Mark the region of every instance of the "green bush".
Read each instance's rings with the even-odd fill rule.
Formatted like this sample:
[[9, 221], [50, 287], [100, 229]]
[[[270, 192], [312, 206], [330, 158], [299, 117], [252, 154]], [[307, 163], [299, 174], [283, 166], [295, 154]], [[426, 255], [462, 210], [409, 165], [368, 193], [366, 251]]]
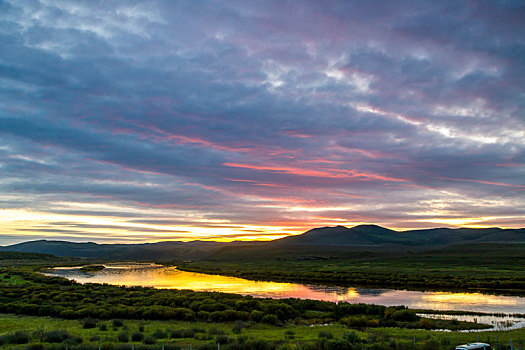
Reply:
[[191, 338], [194, 336], [195, 332], [193, 329], [179, 329], [175, 330], [170, 330], [169, 333], [169, 337], [173, 339], [186, 338]]
[[0, 345], [11, 344], [25, 344], [29, 343], [30, 339], [29, 334], [24, 331], [15, 331], [17, 332], [7, 334], [0, 336]]
[[44, 333], [44, 334], [43, 338], [44, 342], [53, 343], [61, 343], [70, 338], [70, 334], [65, 330], [54, 330]]
[[152, 336], [146, 336], [144, 340], [144, 344], [151, 345], [156, 344], [156, 339]]
[[407, 309], [403, 309], [405, 310], [398, 310], [393, 313], [392, 312], [391, 318], [396, 321], [400, 321], [413, 322], [418, 320], [418, 317], [414, 311]]
[[123, 331], [119, 333], [117, 337], [118, 341], [121, 342], [125, 343], [129, 342], [129, 336], [128, 332], [124, 331]]
[[276, 315], [271, 314], [267, 314], [262, 317], [261, 322], [272, 325], [276, 325], [278, 323], [278, 319]]
[[135, 342], [143, 341], [145, 337], [143, 333], [139, 332], [134, 332], [131, 337], [132, 341]]
[[83, 320], [82, 327], [85, 329], [91, 329], [96, 327], [97, 325], [97, 321], [93, 319], [89, 318]]
[[265, 314], [261, 311], [257, 310], [252, 310], [250, 314], [250, 320], [254, 321], [255, 322], [260, 322], [262, 319], [264, 315]]
[[113, 319], [112, 322], [113, 326], [116, 327], [122, 327], [123, 325], [123, 321], [119, 319]]
[[285, 333], [285, 338], [288, 339], [294, 339], [295, 337], [295, 332], [292, 330], [286, 330]]
[[350, 343], [354, 344], [355, 343], [359, 343], [361, 340], [359, 336], [353, 331], [348, 331], [350, 332], [344, 332], [343, 336], [343, 340], [344, 339]]
[[166, 332], [159, 329], [158, 329], [153, 333], [153, 337], [157, 339], [164, 339], [168, 337], [167, 333]]
[[323, 339], [333, 339], [333, 334], [330, 332], [325, 330], [321, 330], [318, 334], [318, 338]]

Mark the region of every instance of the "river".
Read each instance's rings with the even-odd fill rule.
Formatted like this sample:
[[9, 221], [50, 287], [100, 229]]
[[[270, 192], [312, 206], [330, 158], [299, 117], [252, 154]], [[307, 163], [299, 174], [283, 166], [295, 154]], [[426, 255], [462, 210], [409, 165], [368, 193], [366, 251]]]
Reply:
[[[242, 294], [266, 298], [298, 298], [320, 300], [335, 302], [367, 303], [389, 306], [402, 305], [417, 309], [448, 310], [456, 310], [489, 313], [514, 314], [525, 314], [525, 297], [495, 295], [476, 293], [464, 293], [357, 288], [276, 282], [254, 281], [240, 278], [181, 271], [176, 268], [153, 264], [125, 263], [104, 264], [105, 269], [92, 273], [81, 272], [78, 267], [63, 267], [51, 269], [48, 275], [60, 276], [75, 280], [81, 283], [104, 283], [129, 286], [145, 286], [158, 288], [179, 289], [190, 289], [196, 291], [209, 291]], [[492, 318], [494, 325], [503, 323], [507, 325], [505, 329], [521, 327], [525, 327], [525, 319], [502, 317]], [[470, 321], [475, 318], [480, 316], [469, 316]]]

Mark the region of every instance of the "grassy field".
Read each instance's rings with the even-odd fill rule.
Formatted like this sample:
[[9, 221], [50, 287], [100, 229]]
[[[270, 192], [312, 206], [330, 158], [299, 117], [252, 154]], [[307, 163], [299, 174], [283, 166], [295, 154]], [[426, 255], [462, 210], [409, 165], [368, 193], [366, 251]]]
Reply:
[[[309, 349], [338, 348], [338, 340], [350, 339], [346, 348], [353, 349], [452, 349], [459, 343], [482, 341], [490, 342], [497, 349], [507, 349], [512, 338], [515, 350], [525, 349], [525, 330], [500, 332], [461, 333], [457, 332], [443, 332], [389, 328], [380, 328], [355, 330], [339, 324], [323, 325], [300, 325], [290, 324], [278, 327], [269, 325], [245, 323], [241, 324], [235, 322], [215, 323], [171, 321], [123, 320], [95, 321], [84, 329], [86, 320], [68, 320], [45, 317], [18, 316], [7, 314], [0, 314], [0, 345], [2, 337], [17, 332], [22, 332], [28, 335], [28, 342], [24, 344], [2, 344], [2, 349], [37, 349], [40, 344], [45, 348], [65, 348], [65, 344], [72, 348], [87, 349], [91, 348], [96, 349], [131, 349], [132, 343], [136, 349], [170, 347], [188, 349], [190, 345], [195, 349], [217, 348], [216, 343], [222, 343], [222, 349], [235, 349], [238, 344], [252, 344], [253, 348]], [[59, 343], [46, 341], [45, 335], [56, 330], [66, 331], [70, 337]], [[132, 334], [143, 334], [144, 340], [132, 340]], [[123, 333], [127, 333], [129, 341], [123, 341]], [[257, 340], [264, 340], [256, 346]]]
[[[436, 321], [417, 317], [413, 311], [405, 308], [289, 299], [259, 299], [232, 294], [183, 291], [135, 287], [127, 288], [108, 285], [78, 284], [59, 277], [47, 277], [34, 272], [45, 266], [57, 266], [65, 261], [35, 255], [23, 263], [24, 256], [6, 256], [0, 270], [0, 348], [8, 350], [140, 350], [209, 349], [236, 350], [247, 349], [392, 349], [435, 350], [454, 349], [457, 344], [484, 340], [499, 350], [510, 349], [511, 338], [515, 350], [525, 350], [525, 330], [466, 332], [430, 330], [451, 327], [483, 327], [480, 325], [449, 321]], [[231, 274], [260, 271], [275, 279], [278, 271], [297, 274], [300, 278], [354, 271], [369, 275], [379, 272], [386, 274], [419, 276], [426, 274], [448, 277], [454, 274], [463, 279], [468, 273], [477, 278], [521, 278], [522, 274], [518, 266], [512, 265], [512, 252], [508, 251], [510, 258], [491, 264], [489, 259], [475, 262], [469, 258], [458, 261], [460, 250], [446, 252], [425, 252], [382, 256], [374, 252], [362, 252], [351, 258], [335, 254], [331, 256], [275, 255], [267, 260], [225, 257], [212, 261], [195, 262], [187, 266], [215, 268], [214, 272], [222, 272], [231, 269]], [[67, 261], [78, 266], [78, 261]], [[5, 261], [16, 261], [12, 265]]]
[[258, 248], [256, 252], [253, 247], [240, 248], [236, 250], [224, 250], [207, 260], [188, 262], [177, 264], [181, 270], [218, 274], [261, 280], [330, 284], [346, 286], [359, 286], [416, 289], [429, 289], [449, 291], [473, 291], [521, 295], [525, 295], [525, 245], [521, 244], [480, 244], [475, 246], [454, 246], [441, 250], [412, 252], [380, 251], [329, 250], [322, 253], [309, 251], [304, 248], [281, 250], [268, 247], [264, 253]]

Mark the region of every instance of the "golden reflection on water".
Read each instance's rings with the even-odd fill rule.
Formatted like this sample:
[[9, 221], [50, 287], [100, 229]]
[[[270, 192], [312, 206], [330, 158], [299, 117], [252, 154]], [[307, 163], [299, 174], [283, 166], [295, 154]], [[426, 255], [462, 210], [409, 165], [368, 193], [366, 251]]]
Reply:
[[378, 304], [387, 306], [402, 305], [414, 308], [441, 310], [457, 310], [487, 312], [516, 313], [525, 313], [525, 298], [504, 296], [488, 295], [475, 293], [422, 292], [418, 291], [370, 289], [320, 286], [292, 283], [253, 281], [240, 278], [180, 271], [173, 267], [167, 267], [151, 264], [108, 264], [104, 270], [91, 274], [83, 274], [76, 268], [58, 268], [54, 270], [54, 274], [77, 280], [81, 283], [105, 283], [130, 286], [142, 286], [172, 289], [188, 289], [198, 291], [222, 292], [273, 298], [297, 298], [341, 302]]
[[476, 305], [480, 304], [493, 305], [498, 305], [513, 306], [517, 304], [516, 300], [512, 298], [504, 298], [500, 296], [482, 294], [480, 293], [455, 293], [437, 292], [422, 296], [423, 301], [444, 304], [457, 304]]
[[248, 280], [240, 278], [181, 271], [173, 267], [161, 267], [153, 265], [107, 265], [106, 269], [94, 274], [77, 274], [73, 276], [67, 276], [83, 283], [105, 283], [129, 286], [142, 286], [171, 289], [188, 289], [198, 291], [209, 291], [242, 294], [263, 297], [292, 297], [307, 299], [314, 299], [330, 301], [346, 301], [360, 296], [355, 288], [335, 288], [331, 290], [293, 283], [257, 281]]

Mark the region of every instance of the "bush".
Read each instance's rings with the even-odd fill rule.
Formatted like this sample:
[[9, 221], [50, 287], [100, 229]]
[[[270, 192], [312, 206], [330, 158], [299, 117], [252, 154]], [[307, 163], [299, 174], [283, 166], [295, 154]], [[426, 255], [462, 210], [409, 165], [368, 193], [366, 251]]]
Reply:
[[147, 336], [146, 338], [145, 336], [144, 342], [145, 344], [150, 345], [156, 344], [156, 339], [152, 336]]
[[15, 333], [11, 333], [4, 335], [0, 336], [0, 345], [9, 344], [25, 344], [29, 343], [30, 339], [29, 334], [23, 331], [16, 331]]
[[61, 343], [70, 338], [70, 337], [69, 333], [65, 330], [53, 330], [55, 331], [50, 331], [45, 333], [43, 338], [44, 342], [53, 343]]
[[354, 332], [352, 331], [348, 331], [350, 332], [345, 332], [343, 335], [343, 339], [344, 339], [350, 343], [358, 343], [361, 341], [359, 336]]
[[96, 342], [100, 341], [100, 337], [99, 335], [95, 335], [91, 337], [90, 340], [92, 342]]
[[124, 331], [120, 333], [119, 333], [117, 337], [117, 338], [119, 342], [123, 342], [125, 343], [129, 342], [129, 336], [128, 332]]
[[253, 310], [250, 314], [250, 319], [255, 322], [260, 322], [262, 319], [264, 315], [265, 314], [261, 311], [257, 310]]
[[63, 342], [67, 345], [75, 345], [83, 343], [83, 338], [79, 336], [80, 337], [71, 337], [71, 336]]
[[91, 329], [96, 327], [97, 325], [97, 321], [93, 319], [89, 318], [85, 319], [84, 320], [82, 326], [85, 329]]
[[278, 321], [278, 319], [276, 315], [270, 314], [268, 314], [263, 317], [262, 317], [261, 321], [264, 323], [272, 325], [276, 325]]
[[294, 339], [295, 337], [295, 332], [292, 330], [286, 330], [285, 333], [285, 338], [290, 339]]
[[101, 323], [99, 326], [99, 330], [102, 331], [107, 331], [107, 327], [106, 323]]
[[245, 326], [244, 322], [243, 322], [239, 320], [235, 322], [233, 328], [232, 327], [232, 332], [235, 334], [239, 334]]
[[217, 335], [215, 338], [215, 342], [221, 344], [227, 344], [229, 341], [228, 337], [225, 335]]
[[350, 343], [345, 340], [341, 339], [336, 339], [332, 340], [329, 340], [326, 344], [325, 342], [325, 347], [326, 349], [335, 350], [343, 350], [356, 349]]
[[333, 334], [330, 332], [325, 330], [321, 330], [318, 334], [318, 338], [323, 339], [323, 338], [328, 339], [333, 339]]
[[170, 338], [176, 339], [181, 338], [191, 338], [194, 336], [195, 332], [193, 329], [179, 329], [175, 330], [170, 330], [169, 333]]
[[145, 328], [144, 324], [139, 324], [138, 327], [139, 332], [144, 332], [144, 328]]
[[208, 329], [208, 334], [211, 335], [224, 335], [225, 333], [224, 331], [216, 329], [218, 328], [216, 327], [212, 327]]
[[116, 319], [112, 320], [112, 322], [113, 326], [118, 328], [123, 326], [123, 321], [119, 319]]
[[405, 310], [398, 310], [393, 313], [392, 312], [391, 318], [396, 321], [403, 321], [410, 322], [417, 321], [418, 317], [414, 311], [407, 309], [403, 309]]
[[41, 344], [28, 344], [25, 349], [28, 350], [44, 350], [44, 346]]
[[152, 336], [157, 339], [164, 339], [168, 337], [167, 333], [166, 332], [159, 329], [157, 329], [153, 334]]
[[144, 339], [144, 334], [140, 332], [134, 332], [131, 337], [132, 341], [136, 342], [141, 341], [145, 340]]

